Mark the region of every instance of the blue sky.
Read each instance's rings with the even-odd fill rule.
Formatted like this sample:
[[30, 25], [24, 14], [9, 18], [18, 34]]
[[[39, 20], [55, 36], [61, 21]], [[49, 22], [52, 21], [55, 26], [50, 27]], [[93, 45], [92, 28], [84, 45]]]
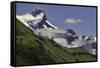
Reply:
[[[36, 4], [21, 3], [17, 3], [16, 6], [16, 14], [18, 15], [22, 15], [26, 13], [30, 13], [36, 8], [40, 8], [44, 10], [46, 14], [49, 21], [54, 25], [55, 25], [60, 28], [67, 29], [73, 29], [77, 34], [78, 35], [85, 35], [89, 36], [93, 35], [96, 36], [96, 8], [94, 7], [84, 7], [72, 6], [68, 6], [52, 5]], [[73, 24], [67, 23], [65, 23], [65, 20], [70, 18], [82, 20], [80, 21], [82, 22]]]

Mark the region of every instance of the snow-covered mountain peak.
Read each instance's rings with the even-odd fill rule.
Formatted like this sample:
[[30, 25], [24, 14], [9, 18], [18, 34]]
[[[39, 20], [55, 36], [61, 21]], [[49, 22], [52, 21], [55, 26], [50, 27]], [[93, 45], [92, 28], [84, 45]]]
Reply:
[[29, 27], [33, 28], [34, 29], [47, 28], [57, 29], [57, 27], [51, 24], [47, 19], [47, 17], [43, 11], [39, 9], [37, 9], [31, 13], [27, 13], [24, 15], [16, 15], [17, 19], [18, 19], [24, 24]]

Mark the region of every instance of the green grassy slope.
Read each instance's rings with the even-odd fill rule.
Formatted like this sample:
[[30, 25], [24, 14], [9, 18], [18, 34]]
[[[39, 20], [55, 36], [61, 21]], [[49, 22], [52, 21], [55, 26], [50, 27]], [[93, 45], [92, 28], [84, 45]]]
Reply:
[[82, 48], [73, 48], [71, 49], [59, 46], [58, 44], [51, 40], [50, 39], [35, 35], [34, 34], [30, 29], [25, 26], [18, 20], [16, 22], [16, 65], [30, 65], [45, 64], [59, 63], [72, 62], [88, 61], [94, 61], [96, 60], [96, 56], [93, 56], [89, 54]]

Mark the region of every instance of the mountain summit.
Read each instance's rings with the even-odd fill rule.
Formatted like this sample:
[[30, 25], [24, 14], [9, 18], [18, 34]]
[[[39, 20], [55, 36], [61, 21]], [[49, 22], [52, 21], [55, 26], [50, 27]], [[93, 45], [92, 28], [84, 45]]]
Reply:
[[31, 13], [27, 13], [24, 15], [18, 15], [16, 16], [17, 18], [18, 19], [24, 23], [25, 25], [30, 27], [36, 30], [37, 29], [48, 28], [57, 29], [57, 27], [51, 24], [47, 19], [46, 15], [44, 11], [39, 9], [34, 9], [36, 10]]

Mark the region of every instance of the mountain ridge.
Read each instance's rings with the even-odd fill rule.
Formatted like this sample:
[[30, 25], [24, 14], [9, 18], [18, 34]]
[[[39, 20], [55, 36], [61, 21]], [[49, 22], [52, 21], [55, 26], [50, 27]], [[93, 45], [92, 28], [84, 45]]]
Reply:
[[[52, 40], [45, 37], [39, 36], [34, 34], [32, 30], [27, 27], [23, 24], [17, 19], [16, 20], [16, 65], [34, 65], [49, 64], [62, 63], [73, 62], [88, 61], [96, 61], [96, 60], [95, 56], [91, 55], [88, 53], [82, 48], [71, 49], [65, 48], [61, 46]], [[83, 57], [85, 58], [82, 58]]]

